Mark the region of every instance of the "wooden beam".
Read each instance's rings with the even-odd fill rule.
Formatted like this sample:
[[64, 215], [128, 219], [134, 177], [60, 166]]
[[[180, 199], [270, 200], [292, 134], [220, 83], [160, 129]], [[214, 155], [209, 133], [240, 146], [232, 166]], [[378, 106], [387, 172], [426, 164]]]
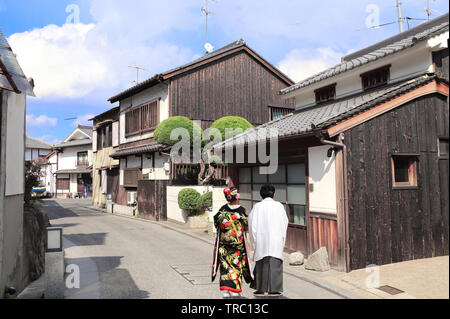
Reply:
[[417, 88], [391, 100], [357, 115], [341, 122], [327, 130], [328, 136], [333, 137], [345, 131], [361, 124], [398, 107], [410, 101], [429, 94], [438, 93], [448, 97], [449, 93], [449, 86], [435, 80], [421, 87]]

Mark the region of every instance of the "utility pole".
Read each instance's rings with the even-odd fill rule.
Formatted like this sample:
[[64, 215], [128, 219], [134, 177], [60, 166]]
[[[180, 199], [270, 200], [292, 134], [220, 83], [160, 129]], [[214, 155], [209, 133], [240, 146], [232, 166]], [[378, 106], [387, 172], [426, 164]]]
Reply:
[[[146, 69], [138, 66], [129, 66], [129, 68], [137, 69], [136, 70], [136, 85], [139, 84], [139, 71], [146, 71]], [[133, 80], [132, 82], [134, 82]]]
[[402, 4], [400, 0], [397, 0], [397, 4], [398, 18], [399, 28], [400, 32], [404, 32], [403, 21], [404, 18], [402, 16], [401, 6]]

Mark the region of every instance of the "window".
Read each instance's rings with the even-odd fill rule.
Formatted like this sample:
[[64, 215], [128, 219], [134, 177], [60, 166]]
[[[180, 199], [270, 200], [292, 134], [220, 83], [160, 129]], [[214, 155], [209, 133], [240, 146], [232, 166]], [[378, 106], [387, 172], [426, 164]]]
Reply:
[[438, 141], [438, 155], [440, 159], [448, 159], [449, 157], [449, 139], [447, 138], [439, 138]]
[[336, 83], [322, 88], [315, 90], [316, 102], [317, 104], [333, 100], [336, 98]]
[[411, 187], [417, 187], [417, 155], [392, 155], [392, 170], [393, 186], [394, 188]]
[[98, 129], [97, 127], [97, 150], [99, 151], [103, 149], [103, 127], [99, 127]]
[[137, 168], [131, 168], [127, 169], [124, 169], [124, 187], [129, 188], [137, 188], [138, 186], [138, 181], [143, 178], [142, 177], [142, 173], [141, 169]]
[[86, 152], [78, 152], [77, 155], [77, 166], [89, 166], [88, 154], [87, 150]]
[[390, 79], [390, 65], [388, 65], [378, 69], [370, 71], [361, 75], [362, 82], [362, 86], [364, 90], [383, 85], [388, 83]]
[[107, 148], [112, 146], [112, 123], [103, 127], [102, 134], [103, 132], [103, 148]]
[[263, 199], [260, 196], [260, 189], [263, 184], [269, 183], [275, 186], [275, 194], [274, 199], [282, 203], [287, 211], [290, 224], [302, 226], [306, 226], [307, 222], [306, 217], [306, 188], [305, 165], [302, 163], [297, 164], [279, 165], [277, 172], [270, 175], [264, 175], [259, 173], [259, 167], [247, 168], [243, 168], [239, 169], [239, 191], [241, 196], [240, 203], [249, 213], [254, 205]]
[[126, 112], [125, 117], [125, 130], [126, 136], [141, 134], [152, 130], [156, 128], [159, 123], [159, 99], [151, 102], [141, 105]]
[[279, 119], [286, 115], [287, 115], [293, 112], [295, 110], [291, 108], [282, 107], [278, 107], [270, 106], [270, 119], [271, 121]]

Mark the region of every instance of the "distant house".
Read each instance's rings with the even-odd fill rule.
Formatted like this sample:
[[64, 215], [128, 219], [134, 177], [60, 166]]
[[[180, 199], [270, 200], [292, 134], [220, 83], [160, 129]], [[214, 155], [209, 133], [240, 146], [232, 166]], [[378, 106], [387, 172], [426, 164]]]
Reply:
[[[249, 210], [260, 200], [258, 191], [261, 184], [268, 182], [276, 186], [276, 199], [285, 205], [290, 221], [285, 248], [292, 251], [299, 250], [308, 255], [323, 246], [327, 247], [330, 261], [335, 268], [348, 271], [374, 264], [378, 265], [415, 259], [445, 255], [449, 253], [449, 106], [448, 102], [449, 58], [449, 14], [440, 17], [344, 57], [339, 64], [280, 91], [280, 96], [286, 99], [295, 98], [297, 111], [233, 138], [235, 147], [245, 147], [259, 140], [256, 131], [264, 129], [277, 129], [279, 136], [279, 170], [273, 175], [260, 175], [261, 163], [230, 164], [230, 174], [233, 184], [239, 188], [241, 195], [240, 203]], [[225, 144], [217, 145], [216, 151], [224, 150]]]
[[[288, 109], [292, 110], [294, 99], [282, 99], [277, 92], [283, 88], [293, 84], [289, 78], [251, 49], [243, 40], [239, 40], [189, 63], [155, 76], [108, 99], [112, 103], [119, 102], [119, 148], [110, 156], [120, 161], [120, 173], [118, 195], [115, 201], [117, 208], [126, 211], [126, 205], [137, 199], [139, 203], [139, 213], [141, 217], [162, 220], [168, 218], [164, 207], [165, 197], [165, 187], [184, 167], [172, 164], [168, 155], [164, 150], [166, 146], [158, 144], [153, 138], [153, 132], [159, 123], [173, 116], [185, 116], [200, 123], [202, 128], [206, 129], [216, 120], [222, 117], [231, 115], [244, 117], [255, 126], [264, 123], [281, 113], [285, 114]], [[225, 172], [220, 178], [227, 178]]]
[[63, 142], [53, 145], [56, 152], [56, 170], [55, 174], [56, 178], [55, 193], [58, 198], [64, 198], [77, 196], [82, 197], [86, 196], [91, 198], [92, 194], [92, 179], [91, 175], [92, 171], [92, 127], [79, 125]]
[[99, 115], [92, 119], [93, 123], [93, 196], [93, 206], [98, 207], [105, 208], [108, 193], [111, 197], [111, 201], [117, 201], [119, 181], [119, 161], [110, 157], [117, 149], [119, 145], [119, 107], [115, 107]]
[[25, 135], [26, 95], [34, 96], [32, 81], [28, 81], [19, 65], [13, 52], [0, 29], [0, 299], [4, 297], [6, 287], [14, 286], [20, 292], [28, 282], [28, 269], [24, 262], [25, 254], [23, 247], [24, 234], [23, 229], [24, 183]]
[[28, 161], [34, 161], [45, 158], [46, 156], [52, 152], [52, 145], [38, 139], [28, 136], [26, 136], [25, 155], [25, 160]]

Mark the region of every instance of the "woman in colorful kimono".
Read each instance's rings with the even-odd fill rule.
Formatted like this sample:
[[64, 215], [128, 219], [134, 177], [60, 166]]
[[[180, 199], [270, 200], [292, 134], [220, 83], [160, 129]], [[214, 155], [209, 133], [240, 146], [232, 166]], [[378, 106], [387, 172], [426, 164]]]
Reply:
[[214, 253], [214, 257], [212, 277], [213, 282], [215, 278], [219, 267], [220, 267], [220, 290], [224, 292], [224, 297], [239, 296], [242, 291], [243, 278], [247, 283], [251, 283], [252, 279], [248, 262], [246, 245], [245, 240], [245, 233], [248, 229], [248, 222], [246, 210], [238, 204], [239, 196], [237, 189], [233, 188], [224, 188], [224, 194], [228, 204], [224, 205], [214, 217], [214, 221], [217, 232], [217, 238]]

